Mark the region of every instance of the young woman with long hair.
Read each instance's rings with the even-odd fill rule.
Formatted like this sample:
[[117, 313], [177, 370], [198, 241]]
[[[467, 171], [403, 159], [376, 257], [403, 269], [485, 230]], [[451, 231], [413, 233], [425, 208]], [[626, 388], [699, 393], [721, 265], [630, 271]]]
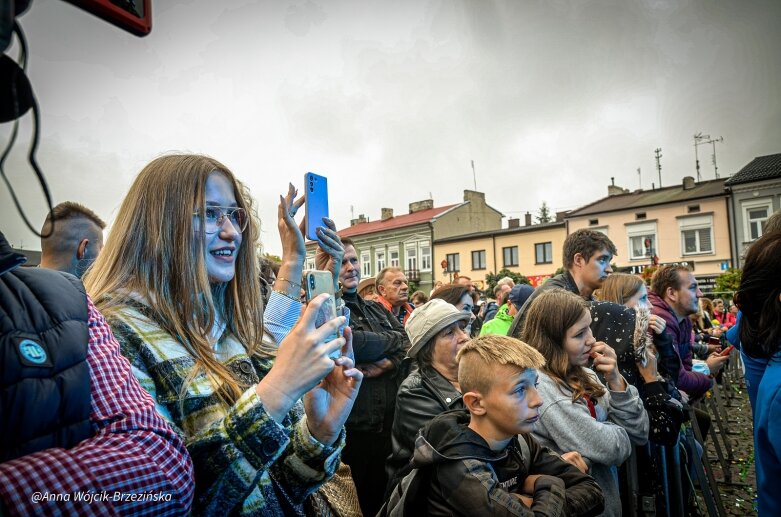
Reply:
[[[339, 317], [316, 328], [315, 320], [328, 295], [313, 299], [292, 331], [290, 326], [302, 310], [298, 300], [304, 248], [303, 237], [293, 218], [304, 199], [296, 200], [292, 185], [285, 197], [280, 196], [278, 225], [283, 244], [283, 262], [267, 312], [271, 324], [266, 333], [256, 254], [259, 228], [248, 193], [226, 166], [206, 156], [181, 154], [156, 158], [140, 172], [121, 206], [103, 251], [85, 278], [86, 286], [109, 322], [138, 379], [156, 401], [159, 412], [175, 425], [185, 437], [196, 471], [196, 497], [193, 508], [195, 514], [277, 514], [303, 511], [305, 499], [335, 472], [344, 438], [343, 424], [350, 411], [362, 378], [351, 357], [349, 329], [335, 339], [346, 318]], [[325, 246], [340, 247], [332, 227], [318, 230]], [[336, 361], [328, 356], [341, 349], [343, 354]]]
[[[615, 353], [607, 344], [595, 340], [590, 329], [591, 317], [588, 301], [563, 289], [552, 289], [541, 294], [534, 300], [528, 309], [522, 340], [539, 350], [547, 361], [539, 376], [539, 390], [544, 402], [533, 433], [545, 445], [560, 453], [573, 450], [578, 451], [591, 466], [591, 474], [603, 490], [606, 506], [604, 515], [621, 515], [621, 502], [614, 470], [630, 456], [632, 443], [642, 445], [648, 440], [649, 422], [636, 388], [626, 383], [618, 368]], [[601, 383], [594, 370], [600, 372], [607, 380], [607, 387]], [[593, 370], [588, 367], [593, 358]]]

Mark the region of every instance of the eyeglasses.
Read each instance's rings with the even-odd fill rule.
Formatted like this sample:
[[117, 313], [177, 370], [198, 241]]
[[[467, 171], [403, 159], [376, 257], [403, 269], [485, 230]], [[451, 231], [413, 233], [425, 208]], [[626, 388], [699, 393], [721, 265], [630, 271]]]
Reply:
[[[204, 230], [206, 234], [213, 234], [222, 230], [226, 217], [229, 219], [233, 227], [240, 232], [244, 231], [248, 224], [248, 217], [246, 212], [242, 207], [233, 207], [207, 206], [204, 210], [204, 217], [201, 219], [205, 221], [205, 226]], [[195, 216], [201, 217], [200, 213], [197, 211], [192, 214]]]

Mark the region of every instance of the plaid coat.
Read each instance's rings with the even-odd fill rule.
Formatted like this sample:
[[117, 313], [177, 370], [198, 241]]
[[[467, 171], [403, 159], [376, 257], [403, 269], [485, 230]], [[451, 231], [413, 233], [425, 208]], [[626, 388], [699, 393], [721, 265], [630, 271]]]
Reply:
[[202, 371], [183, 388], [195, 365], [195, 360], [179, 342], [158, 325], [144, 305], [132, 302], [111, 313], [108, 320], [125, 356], [131, 361], [134, 375], [156, 401], [158, 411], [184, 435], [195, 468], [196, 480], [194, 514], [282, 515], [301, 511], [304, 499], [335, 473], [344, 443], [344, 431], [334, 446], [325, 446], [312, 437], [308, 430], [302, 404], [298, 401], [280, 425], [267, 413], [253, 386], [269, 372], [273, 363], [271, 359], [247, 356], [244, 346], [230, 333], [225, 331], [214, 346], [215, 354], [247, 389], [231, 407], [221, 401], [209, 379]]

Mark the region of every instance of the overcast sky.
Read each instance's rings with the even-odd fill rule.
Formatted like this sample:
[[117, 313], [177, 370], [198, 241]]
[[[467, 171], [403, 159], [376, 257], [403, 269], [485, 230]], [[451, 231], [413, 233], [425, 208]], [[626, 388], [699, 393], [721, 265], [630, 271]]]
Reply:
[[[537, 209], [544, 200], [555, 210], [572, 209], [605, 196], [610, 179], [632, 189], [658, 183], [653, 149], [662, 148], [662, 184], [667, 186], [695, 173], [693, 135], [700, 132], [725, 139], [715, 147], [720, 174], [731, 175], [756, 156], [781, 152], [781, 2], [704, 0], [600, 1], [331, 0], [327, 1], [153, 0], [153, 31], [145, 38], [134, 37], [60, 0], [37, 0], [20, 21], [30, 43], [29, 74], [43, 113], [39, 160], [56, 201], [82, 201], [110, 222], [136, 174], [149, 160], [169, 150], [208, 153], [224, 163], [251, 187], [264, 226], [263, 243], [267, 252], [281, 251], [275, 221], [278, 196], [290, 181], [302, 186], [304, 172], [313, 171], [329, 176], [331, 213], [340, 229], [350, 224], [351, 210], [377, 220], [382, 206], [406, 214], [408, 203], [433, 196], [435, 206], [456, 203], [474, 186], [470, 159], [475, 161], [477, 189], [486, 193], [487, 203], [513, 218]], [[33, 221], [42, 222], [47, 210], [26, 158], [31, 125], [28, 114], [6, 169]], [[40, 250], [38, 239], [24, 228], [4, 185], [0, 185], [0, 227], [13, 245]], [[712, 145], [699, 147], [703, 179], [713, 179]], [[8, 140], [9, 123], [0, 128], [3, 143]]]

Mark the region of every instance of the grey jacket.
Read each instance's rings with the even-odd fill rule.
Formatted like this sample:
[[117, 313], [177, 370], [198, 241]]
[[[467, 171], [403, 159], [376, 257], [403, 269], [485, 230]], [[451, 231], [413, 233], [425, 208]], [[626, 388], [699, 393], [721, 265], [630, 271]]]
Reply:
[[[635, 387], [629, 384], [626, 392], [607, 391], [596, 403], [597, 418], [593, 418], [584, 400], [572, 401], [572, 393], [559, 385], [540, 370], [538, 390], [544, 402], [540, 412], [540, 420], [536, 423], [533, 434], [541, 444], [561, 453], [577, 450], [591, 466], [590, 473], [602, 489], [605, 499], [605, 516], [621, 516], [621, 503], [615, 469], [631, 455], [632, 444], [643, 445], [648, 441], [649, 423], [646, 411]], [[594, 371], [588, 370], [598, 382]]]

